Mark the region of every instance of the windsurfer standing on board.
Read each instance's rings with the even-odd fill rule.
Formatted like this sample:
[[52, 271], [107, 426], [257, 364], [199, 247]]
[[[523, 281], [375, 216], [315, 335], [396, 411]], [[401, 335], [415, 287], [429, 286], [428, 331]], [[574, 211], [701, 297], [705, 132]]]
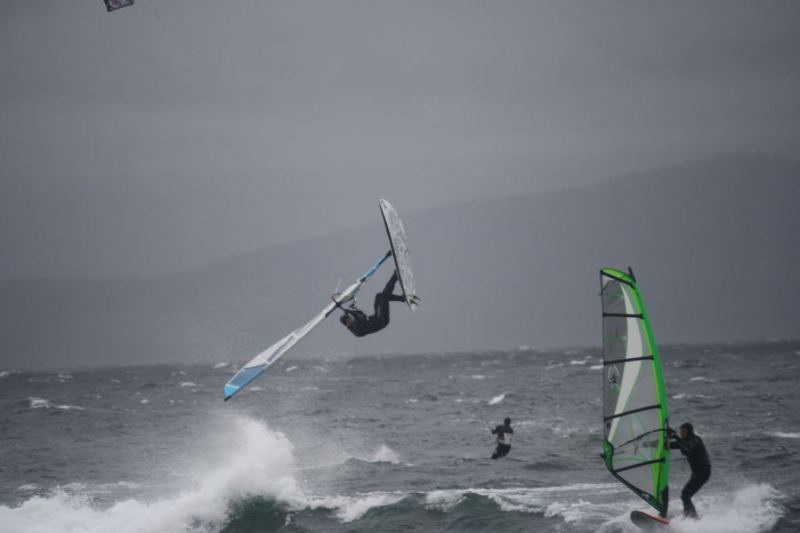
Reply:
[[711, 464], [704, 444], [701, 438], [695, 434], [692, 424], [687, 422], [681, 425], [678, 433], [671, 429], [667, 430], [671, 440], [669, 449], [679, 449], [688, 460], [692, 473], [690, 479], [684, 487], [681, 493], [681, 499], [683, 503], [685, 517], [698, 518], [696, 510], [691, 499], [709, 479], [711, 474]]
[[357, 337], [362, 337], [384, 329], [389, 323], [390, 314], [389, 309], [391, 301], [395, 301], [406, 302], [404, 295], [397, 295], [393, 294], [394, 288], [398, 280], [397, 272], [395, 271], [385, 286], [383, 290], [375, 295], [374, 306], [374, 315], [368, 316], [354, 305], [347, 308], [341, 308], [344, 312], [340, 319], [341, 323]]

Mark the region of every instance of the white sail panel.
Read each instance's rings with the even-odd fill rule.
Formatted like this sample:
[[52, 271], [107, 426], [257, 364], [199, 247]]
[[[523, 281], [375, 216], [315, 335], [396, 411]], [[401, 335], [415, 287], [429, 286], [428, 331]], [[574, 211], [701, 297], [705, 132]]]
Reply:
[[255, 379], [287, 352], [298, 342], [316, 327], [340, 305], [347, 302], [353, 298], [364, 284], [390, 256], [390, 251], [374, 264], [368, 271], [339, 294], [335, 295], [335, 300], [330, 303], [318, 314], [306, 324], [290, 333], [253, 358], [238, 371], [224, 386], [223, 396], [226, 401]]
[[668, 423], [666, 397], [659, 355], [650, 328], [645, 308], [633, 276], [613, 269], [602, 269], [601, 274], [604, 344], [604, 373], [603, 377], [604, 409], [603, 433], [604, 437], [604, 460], [612, 474], [661, 513], [665, 513], [668, 505], [668, 483], [669, 453], [665, 431]]

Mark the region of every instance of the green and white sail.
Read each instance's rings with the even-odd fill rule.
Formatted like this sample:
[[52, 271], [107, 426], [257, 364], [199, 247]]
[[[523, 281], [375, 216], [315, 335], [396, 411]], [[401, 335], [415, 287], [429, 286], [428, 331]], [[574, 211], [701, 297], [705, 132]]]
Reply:
[[661, 516], [666, 516], [668, 507], [669, 451], [667, 435], [668, 421], [668, 406], [661, 362], [643, 300], [632, 272], [627, 273], [605, 267], [600, 273], [603, 316], [604, 356], [603, 390], [604, 394], [603, 445], [603, 458], [611, 474], [655, 508]]

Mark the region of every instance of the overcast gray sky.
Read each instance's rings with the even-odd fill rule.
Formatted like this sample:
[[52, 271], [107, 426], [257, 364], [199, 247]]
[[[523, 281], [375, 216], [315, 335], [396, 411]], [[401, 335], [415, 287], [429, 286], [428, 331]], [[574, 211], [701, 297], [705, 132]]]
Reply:
[[0, 7], [0, 233], [3, 252], [0, 276], [42, 275], [51, 276], [135, 275], [192, 268], [233, 253], [378, 221], [376, 198], [389, 197], [402, 213], [461, 200], [564, 186], [724, 152], [770, 152], [800, 158], [800, 5], [796, 2], [414, 2], [138, 0], [136, 5], [108, 15], [99, 0], [42, 1], [3, 0]]

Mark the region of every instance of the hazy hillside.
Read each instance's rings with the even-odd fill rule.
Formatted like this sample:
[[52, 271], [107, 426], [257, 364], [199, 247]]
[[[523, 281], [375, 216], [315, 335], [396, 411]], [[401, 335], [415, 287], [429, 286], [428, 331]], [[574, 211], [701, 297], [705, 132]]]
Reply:
[[[397, 204], [406, 225], [423, 305], [414, 315], [397, 304], [390, 329], [370, 338], [355, 339], [332, 319], [301, 344], [293, 355], [438, 351], [599, 344], [598, 269], [603, 266], [634, 267], [653, 318], [656, 337], [660, 342], [730, 340], [800, 336], [797, 233], [800, 223], [800, 163], [778, 158], [734, 156], [696, 162], [576, 189], [461, 204], [422, 213], [407, 213]], [[317, 313], [342, 276], [347, 281], [361, 273], [387, 249], [376, 201], [374, 223], [367, 228], [241, 256], [186, 274], [136, 280], [18, 280], [1, 282], [3, 334], [0, 343], [3, 367], [57, 366], [64, 355], [91, 364], [137, 359], [144, 363], [165, 360], [243, 360]], [[390, 271], [385, 267], [361, 295], [361, 305], [370, 305], [373, 292], [382, 286]]]

